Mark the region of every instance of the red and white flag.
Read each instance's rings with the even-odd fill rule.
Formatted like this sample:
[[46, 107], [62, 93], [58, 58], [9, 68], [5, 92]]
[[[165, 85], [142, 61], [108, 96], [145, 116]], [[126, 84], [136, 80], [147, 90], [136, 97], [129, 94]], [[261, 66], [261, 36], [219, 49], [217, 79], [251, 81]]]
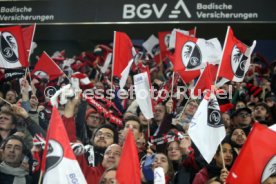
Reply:
[[31, 50], [32, 43], [35, 31], [36, 25], [37, 24], [33, 24], [33, 25], [26, 27], [22, 28], [22, 31], [24, 43], [26, 51], [26, 54], [27, 60], [28, 62], [32, 51]]
[[83, 183], [87, 183], [73, 152], [70, 143], [69, 139], [67, 134], [62, 120], [56, 107], [53, 107], [49, 127], [47, 132], [46, 143], [45, 148], [43, 153], [41, 171], [44, 173], [43, 184], [63, 183], [64, 184]]
[[116, 174], [116, 178], [119, 184], [140, 184], [141, 182], [140, 166], [136, 144], [136, 143], [132, 130], [130, 129], [127, 134], [126, 137], [125, 142], [123, 146], [120, 160], [118, 166]]
[[207, 65], [201, 75], [197, 81], [196, 85], [195, 86], [192, 91], [192, 95], [195, 96], [199, 96], [206, 90], [211, 90], [213, 85], [214, 88], [214, 85], [218, 68], [218, 66], [216, 65], [208, 64], [207, 62]]
[[136, 55], [136, 51], [132, 44], [131, 40], [126, 33], [122, 32], [116, 32], [115, 30], [114, 34], [114, 38], [113, 57], [113, 75], [119, 78], [120, 78], [120, 88], [123, 88], [126, 82], [131, 66], [134, 60], [134, 56]]
[[26, 50], [25, 48], [24, 41], [22, 33], [22, 28], [19, 26], [15, 26], [11, 27], [6, 27], [0, 28], [0, 68], [11, 68], [28, 67], [29, 65], [26, 54]]
[[36, 64], [34, 70], [32, 71], [32, 75], [35, 75], [40, 78], [46, 78], [50, 80], [53, 80], [63, 75], [64, 73], [60, 68], [48, 55], [45, 51], [44, 51], [40, 57], [40, 58]]
[[80, 89], [78, 88], [85, 89], [91, 89], [95, 86], [93, 84], [86, 74], [78, 72], [77, 72], [71, 75], [72, 88], [73, 87], [75, 89]]
[[[184, 67], [178, 70], [175, 70], [175, 67], [174, 70], [176, 72], [177, 72], [185, 83], [186, 84], [188, 85], [191, 81], [200, 76], [201, 72], [199, 68], [198, 70], [187, 71], [184, 65], [182, 66]], [[173, 64], [174, 65], [175, 65], [174, 62], [175, 64], [175, 59], [174, 55], [169, 55], [169, 58]]]
[[208, 91], [201, 102], [198, 108], [191, 121], [189, 128], [188, 133], [194, 143], [199, 150], [202, 155], [207, 162], [210, 163], [214, 156], [219, 145], [226, 135], [225, 127], [224, 126], [221, 115], [219, 105], [217, 101], [216, 96], [210, 91]]
[[276, 146], [275, 142], [276, 138], [276, 132], [260, 124], [255, 123], [242, 148], [230, 171], [227, 178], [226, 183], [233, 184], [248, 183], [263, 183], [271, 174], [275, 174], [276, 170]]
[[219, 68], [218, 77], [224, 78], [228, 80], [238, 82], [242, 82], [246, 73], [248, 70], [250, 65], [251, 55], [256, 45], [256, 41], [254, 41], [251, 47], [249, 47], [236, 38], [231, 28], [229, 26], [228, 28], [225, 41], [224, 46], [221, 62]]
[[159, 64], [161, 62], [170, 54], [169, 49], [169, 45], [171, 33], [170, 31], [166, 31], [162, 32], [158, 32], [158, 36], [160, 49], [160, 60]]
[[173, 49], [175, 48], [176, 38], [176, 32], [178, 32], [185, 35], [193, 37], [197, 36], [196, 35], [196, 26], [195, 28], [187, 31], [185, 30], [177, 29], [173, 29], [173, 31], [171, 33], [169, 44], [169, 49]]
[[176, 42], [175, 51], [174, 55], [175, 55], [174, 69], [177, 70], [183, 70], [183, 68], [186, 68], [186, 70], [194, 70], [201, 69], [205, 67], [207, 62], [210, 64], [218, 64], [221, 58], [222, 50], [219, 40], [216, 38], [211, 39], [207, 40], [199, 38], [192, 37], [176, 32]]

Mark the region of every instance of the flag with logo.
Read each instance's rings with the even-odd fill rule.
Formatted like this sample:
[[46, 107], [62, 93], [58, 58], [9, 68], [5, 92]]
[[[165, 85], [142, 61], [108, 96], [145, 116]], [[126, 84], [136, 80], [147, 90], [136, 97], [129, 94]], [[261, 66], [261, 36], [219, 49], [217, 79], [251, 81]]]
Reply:
[[276, 146], [275, 142], [276, 138], [276, 132], [260, 124], [255, 123], [242, 148], [230, 171], [227, 178], [226, 183], [232, 184], [247, 183], [262, 183], [271, 175], [276, 173]]
[[242, 82], [246, 73], [248, 70], [250, 65], [251, 55], [256, 45], [256, 41], [254, 41], [251, 47], [249, 47], [236, 38], [231, 27], [228, 27], [222, 57], [219, 69], [218, 76], [219, 77], [224, 78], [228, 80], [238, 82]]
[[197, 81], [196, 85], [195, 86], [192, 91], [192, 95], [195, 96], [200, 96], [204, 91], [205, 90], [211, 90], [214, 85], [218, 68], [218, 66], [216, 65], [208, 64], [207, 62], [207, 66], [204, 69], [204, 70], [201, 75]]
[[162, 32], [158, 32], [159, 45], [160, 49], [160, 62], [162, 62], [170, 53], [169, 49], [169, 45], [171, 33], [170, 31], [164, 31]]
[[151, 35], [142, 45], [146, 50], [148, 54], [152, 57], [157, 64], [160, 62], [160, 53], [159, 42], [158, 38], [154, 35]]
[[58, 111], [55, 106], [53, 107], [50, 121], [49, 126], [47, 133], [45, 149], [44, 150], [42, 160], [41, 171], [44, 173], [43, 184], [63, 183], [64, 184], [83, 183], [87, 183], [73, 152], [71, 147], [70, 142], [63, 123]]
[[63, 75], [64, 73], [56, 63], [50, 58], [48, 54], [44, 51], [40, 57], [38, 61], [35, 66], [34, 70], [32, 71], [32, 75], [35, 75], [40, 78], [46, 78], [49, 80], [53, 80]]
[[0, 68], [13, 68], [28, 67], [29, 65], [26, 55], [26, 51], [24, 43], [23, 35], [22, 34], [22, 30], [20, 26], [15, 26], [11, 27], [6, 27], [0, 28]]
[[173, 32], [172, 30], [169, 42], [169, 49], [173, 49], [175, 48], [176, 38], [176, 32], [178, 32], [185, 35], [193, 37], [197, 36], [196, 35], [196, 26], [195, 28], [187, 31], [185, 30], [177, 29], [173, 29]]
[[210, 91], [208, 91], [201, 102], [198, 108], [191, 121], [188, 133], [194, 143], [199, 150], [201, 154], [208, 163], [210, 163], [214, 156], [219, 145], [226, 135], [225, 127], [224, 126], [221, 115], [218, 102], [215, 95]]
[[174, 57], [175, 55], [174, 69], [177, 70], [181, 70], [186, 69], [187, 71], [190, 70], [194, 70], [201, 69], [205, 67], [207, 62], [210, 64], [218, 64], [221, 58], [222, 50], [219, 40], [216, 38], [211, 39], [207, 40], [199, 38], [189, 36], [176, 32], [176, 41]]
[[120, 88], [123, 88], [125, 84], [131, 67], [134, 60], [134, 57], [136, 54], [135, 48], [134, 48], [130, 38], [129, 37], [126, 33], [122, 32], [116, 32], [115, 30], [114, 34], [113, 59], [113, 75], [119, 78], [120, 80]]
[[24, 43], [26, 51], [27, 62], [28, 60], [29, 62], [29, 58], [31, 53], [31, 47], [33, 39], [36, 26], [35, 24], [27, 27], [22, 28], [22, 31]]
[[[175, 67], [174, 67], [174, 71], [177, 72], [185, 83], [185, 84], [189, 84], [191, 81], [200, 76], [201, 72], [200, 69], [196, 70], [187, 71], [184, 65], [182, 66], [184, 67], [178, 70], [175, 69]], [[175, 59], [174, 55], [169, 55], [169, 58], [173, 64], [174, 65], [175, 65]]]
[[141, 182], [140, 165], [138, 155], [138, 153], [135, 140], [132, 130], [130, 129], [127, 134], [126, 137], [125, 142], [123, 146], [121, 155], [116, 174], [116, 178], [119, 184], [140, 184]]

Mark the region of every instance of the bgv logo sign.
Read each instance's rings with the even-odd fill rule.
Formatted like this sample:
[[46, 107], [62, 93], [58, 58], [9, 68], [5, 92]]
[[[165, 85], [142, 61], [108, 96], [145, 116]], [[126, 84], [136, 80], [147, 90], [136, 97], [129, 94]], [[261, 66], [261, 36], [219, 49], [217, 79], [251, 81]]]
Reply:
[[133, 19], [135, 18], [146, 19], [152, 16], [156, 16], [157, 19], [160, 19], [164, 14], [164, 12], [169, 11], [168, 19], [176, 19], [183, 11], [189, 19], [190, 17], [191, 19], [191, 15], [186, 5], [183, 0], [179, 0], [174, 7], [174, 9], [170, 10], [171, 11], [167, 10], [168, 5], [169, 4], [165, 3], [160, 6], [158, 6], [155, 3], [151, 4], [144, 3], [136, 6], [133, 4], [125, 4], [123, 7], [123, 19]]

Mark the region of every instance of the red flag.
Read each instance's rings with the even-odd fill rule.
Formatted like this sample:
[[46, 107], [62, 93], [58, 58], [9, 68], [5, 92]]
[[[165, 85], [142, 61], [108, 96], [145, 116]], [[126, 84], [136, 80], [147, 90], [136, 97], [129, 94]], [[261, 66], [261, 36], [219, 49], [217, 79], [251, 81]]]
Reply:
[[224, 49], [220, 66], [219, 68], [218, 77], [222, 77], [227, 79], [231, 81], [240, 82], [242, 82], [245, 75], [248, 70], [250, 63], [251, 54], [255, 48], [256, 42], [254, 41], [251, 47], [247, 46], [235, 37], [233, 32], [231, 28], [229, 26], [228, 28], [224, 46]]
[[31, 73], [39, 77], [47, 77], [50, 79], [48, 80], [53, 80], [64, 74], [64, 73], [54, 61], [50, 58], [46, 52], [43, 52], [40, 58], [36, 64], [34, 69]]
[[199, 78], [193, 90], [193, 94], [194, 96], [198, 96], [202, 94], [204, 91], [205, 90], [211, 90], [212, 86], [213, 86], [215, 81], [218, 68], [218, 66], [217, 65], [207, 64], [207, 65]]
[[[183, 81], [187, 84], [191, 83], [189, 82], [191, 81], [198, 77], [199, 75], [200, 77], [200, 69], [196, 70], [188, 71], [186, 71], [186, 68], [183, 64], [183, 68], [180, 70], [175, 70], [174, 68], [174, 71], [178, 73], [181, 77]], [[174, 62], [175, 62], [174, 57], [175, 56], [169, 55], [169, 57], [171, 61], [173, 64], [174, 65], [175, 65]]]
[[126, 33], [120, 32], [114, 32], [114, 38], [113, 57], [113, 75], [119, 78], [120, 78], [120, 88], [123, 88], [126, 82], [131, 67], [134, 60], [134, 56], [136, 55], [136, 52], [132, 44], [131, 40]]
[[134, 136], [132, 130], [129, 130], [127, 134], [125, 142], [123, 146], [121, 157], [121, 158], [119, 162], [117, 171], [116, 176], [118, 183], [123, 184], [140, 184], [141, 182], [140, 166], [139, 162], [138, 153]]
[[30, 53], [31, 49], [31, 45], [32, 43], [35, 30], [36, 25], [35, 24], [24, 28], [22, 28], [22, 30], [23, 38], [26, 51], [27, 62], [28, 60], [29, 62]]
[[260, 124], [255, 123], [248, 137], [230, 171], [227, 179], [226, 183], [233, 184], [243, 184], [263, 183], [270, 175], [276, 171], [276, 146], [275, 142], [276, 138], [276, 132]]
[[194, 29], [186, 31], [186, 30], [177, 29], [173, 29], [173, 31], [171, 33], [169, 45], [169, 49], [175, 49], [176, 36], [176, 32], [180, 32], [179, 33], [193, 37], [197, 36], [196, 35], [196, 26]]
[[3, 68], [11, 68], [28, 67], [29, 65], [28, 61], [27, 60], [26, 54], [23, 37], [22, 34], [22, 30], [20, 26], [14, 26], [12, 27], [8, 27], [0, 28], [0, 67]]
[[113, 58], [113, 75], [117, 77], [121, 78], [121, 74], [123, 71], [127, 66], [130, 60], [133, 59], [133, 52], [134, 48], [132, 43], [131, 40], [126, 33], [120, 32], [115, 32], [114, 37], [114, 44], [113, 53], [114, 51]]
[[[76, 89], [79, 87], [84, 90], [87, 89], [92, 89], [94, 86], [92, 82], [90, 80], [86, 74], [78, 72], [76, 72], [72, 74], [71, 77], [71, 82], [74, 87], [76, 87]], [[73, 84], [76, 79], [77, 80], [77, 84], [80, 86], [74, 86]]]
[[86, 183], [85, 179], [77, 161], [73, 152], [71, 148], [69, 139], [65, 129], [64, 125], [57, 109], [53, 106], [49, 127], [47, 132], [46, 143], [45, 148], [43, 153], [41, 171], [45, 173], [43, 183], [50, 183], [48, 184], [57, 183]]
[[193, 37], [182, 34], [178, 32], [176, 32], [176, 41], [174, 57], [175, 56], [174, 68], [176, 71], [179, 70], [195, 70], [204, 68], [207, 62], [211, 64], [218, 64], [221, 58], [221, 47], [220, 43], [217, 38], [215, 38], [208, 40]]
[[170, 39], [171, 33], [170, 31], [165, 31], [163, 32], [158, 32], [158, 36], [160, 49], [160, 60], [161, 60], [160, 62], [164, 60], [166, 58], [169, 53], [170, 55], [169, 49], [168, 51]]

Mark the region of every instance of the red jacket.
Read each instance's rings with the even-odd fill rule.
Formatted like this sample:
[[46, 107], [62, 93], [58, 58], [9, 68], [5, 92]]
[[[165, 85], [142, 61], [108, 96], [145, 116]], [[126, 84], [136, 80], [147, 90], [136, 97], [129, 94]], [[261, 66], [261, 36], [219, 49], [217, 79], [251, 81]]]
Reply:
[[105, 170], [102, 165], [102, 164], [97, 165], [99, 166], [93, 167], [89, 167], [85, 158], [84, 155], [80, 155], [82, 156], [78, 156], [77, 159], [84, 175], [86, 180], [88, 184], [98, 184], [102, 175], [103, 174]]
[[[84, 155], [79, 155], [81, 156], [76, 156], [83, 173], [88, 184], [98, 184], [101, 177], [105, 170], [101, 164], [95, 167], [89, 167], [85, 158]], [[73, 117], [69, 118], [67, 118], [63, 116], [62, 119], [66, 129], [70, 142], [76, 142], [76, 130], [75, 121]]]
[[76, 134], [76, 127], [74, 117], [68, 118], [67, 118], [63, 116], [62, 115], [62, 119], [66, 130], [69, 138], [70, 142], [76, 142], [77, 139]]
[[192, 184], [205, 184], [209, 179], [208, 172], [206, 167], [205, 167], [201, 169], [196, 175], [194, 179]]

